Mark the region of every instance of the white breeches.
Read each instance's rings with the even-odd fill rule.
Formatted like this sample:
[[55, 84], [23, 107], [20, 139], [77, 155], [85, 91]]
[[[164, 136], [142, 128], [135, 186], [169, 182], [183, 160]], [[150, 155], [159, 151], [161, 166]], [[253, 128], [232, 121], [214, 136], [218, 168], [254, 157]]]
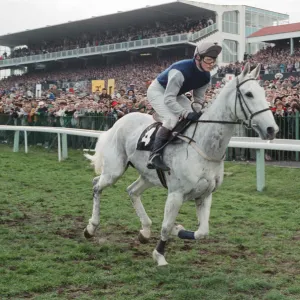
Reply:
[[[149, 102], [152, 106], [153, 108], [159, 116], [163, 121], [163, 126], [170, 130], [174, 128], [178, 121], [180, 116], [173, 113], [170, 110], [164, 101], [164, 96], [165, 90], [159, 83], [156, 79], [155, 79], [149, 87], [147, 93], [147, 97]], [[183, 110], [187, 110], [192, 112], [191, 103], [191, 102], [188, 98], [183, 95], [179, 95], [181, 96], [177, 96], [177, 102], [182, 106]]]

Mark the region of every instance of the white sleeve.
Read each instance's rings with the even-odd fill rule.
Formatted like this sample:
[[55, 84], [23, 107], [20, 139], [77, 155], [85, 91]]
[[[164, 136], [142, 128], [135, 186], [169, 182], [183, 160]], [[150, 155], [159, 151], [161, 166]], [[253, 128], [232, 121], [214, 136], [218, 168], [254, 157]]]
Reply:
[[177, 97], [180, 90], [184, 82], [184, 76], [179, 70], [173, 69], [169, 71], [168, 76], [168, 84], [167, 84], [164, 96], [164, 102], [166, 105], [170, 110], [172, 112], [177, 115], [184, 116], [188, 113], [177, 101]]
[[206, 84], [206, 85], [200, 88], [194, 90], [193, 93], [194, 102], [197, 102], [203, 104], [205, 101], [205, 94], [207, 89], [209, 85], [210, 84]]

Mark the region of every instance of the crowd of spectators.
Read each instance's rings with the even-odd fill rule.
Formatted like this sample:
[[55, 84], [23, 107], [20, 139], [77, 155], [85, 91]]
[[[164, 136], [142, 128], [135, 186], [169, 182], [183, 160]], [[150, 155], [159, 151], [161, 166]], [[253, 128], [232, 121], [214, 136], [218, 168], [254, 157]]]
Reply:
[[33, 44], [26, 47], [16, 48], [9, 56], [6, 52], [2, 54], [2, 59], [27, 56], [47, 53], [80, 48], [117, 43], [128, 41], [144, 39], [155, 37], [160, 37], [182, 33], [193, 33], [213, 24], [214, 23], [213, 18], [207, 18], [203, 17], [198, 20], [186, 19], [184, 22], [182, 19], [178, 20], [159, 22], [153, 22], [153, 24], [149, 24], [139, 27], [131, 26], [117, 30], [104, 31], [94, 32], [96, 33], [86, 32], [82, 33], [78, 36], [72, 37], [66, 37], [53, 41], [43, 41], [42, 43], [34, 45]]
[[[135, 94], [134, 90], [127, 91], [122, 89], [112, 96], [109, 95], [105, 89], [100, 92], [95, 92], [85, 96], [80, 96], [68, 93], [61, 93], [60, 98], [54, 101], [44, 99], [26, 98], [14, 100], [8, 97], [0, 102], [0, 114], [6, 114], [10, 116], [9, 120], [11, 124], [30, 125], [36, 125], [55, 126], [70, 127], [90, 129], [106, 130], [113, 125], [115, 121], [127, 114], [133, 112], [139, 112], [153, 114], [152, 106], [148, 103], [144, 94]], [[95, 124], [101, 124], [98, 126]]]
[[250, 62], [252, 66], [256, 66], [258, 62], [262, 64], [261, 74], [272, 74], [283, 73], [300, 72], [300, 47], [295, 47], [294, 54], [290, 56], [290, 47], [287, 43], [285, 46], [280, 45], [272, 47], [267, 47], [252, 55], [245, 54], [245, 61], [241, 62], [232, 63], [226, 66], [219, 68], [218, 73], [219, 77], [223, 77], [227, 74], [233, 74], [238, 75], [241, 71], [246, 61]]
[[[152, 113], [152, 106], [147, 102], [146, 95], [147, 88], [151, 81], [165, 68], [172, 62], [183, 57], [172, 57], [165, 59], [159, 59], [149, 58], [139, 62], [123, 64], [118, 63], [112, 66], [90, 67], [75, 69], [71, 69], [49, 72], [29, 73], [21, 76], [12, 76], [0, 81], [0, 114], [10, 115], [10, 122], [14, 123], [18, 122], [24, 125], [52, 124], [50, 126], [73, 126], [83, 128], [96, 128], [95, 122], [91, 122], [91, 117], [102, 116], [106, 121], [101, 123], [101, 129], [103, 130], [109, 127], [118, 119], [129, 112], [136, 111], [148, 113]], [[100, 78], [106, 81], [111, 78], [115, 78], [115, 93], [109, 95], [105, 89], [103, 90], [92, 92], [92, 87], [91, 80]], [[43, 84], [51, 81], [52, 85], [46, 84], [47, 89], [43, 90], [41, 95], [36, 99], [35, 94], [36, 84], [39, 83]], [[64, 89], [64, 83], [80, 81], [84, 79], [87, 84], [78, 88], [70, 87]]]
[[[153, 114], [153, 110], [146, 96], [147, 88], [151, 81], [163, 70], [173, 62], [185, 58], [177, 56], [171, 56], [167, 58], [139, 58], [135, 62], [117, 63], [107, 66], [87, 66], [83, 68], [30, 73], [20, 76], [13, 76], [0, 81], [0, 118], [5, 115], [8, 123], [24, 125], [40, 125], [74, 127], [78, 128], [106, 130], [117, 120], [127, 114], [135, 111], [144, 113]], [[296, 49], [294, 56], [284, 56], [284, 49], [279, 50], [267, 48], [247, 59], [253, 66], [260, 61], [265, 65], [268, 60], [267, 53], [277, 59], [281, 58], [285, 68], [274, 74], [270, 80], [263, 80], [263, 72], [259, 81], [265, 90], [266, 98], [280, 128], [278, 138], [296, 138], [296, 120], [295, 116], [300, 110], [300, 75], [296, 73], [299, 60], [299, 49]], [[113, 77], [116, 81], [115, 92], [110, 95], [106, 89], [92, 92], [91, 87], [91, 80], [96, 79], [108, 80]], [[208, 89], [205, 98], [207, 107], [214, 100], [226, 83], [225, 79], [220, 79]], [[87, 84], [78, 88], [65, 88], [63, 82], [76, 82], [84, 80]], [[35, 97], [35, 87], [37, 83], [46, 83], [51, 81], [52, 85], [46, 84], [40, 97]], [[240, 68], [236, 75], [242, 70], [245, 62], [235, 65]], [[291, 72], [285, 79], [280, 71]], [[228, 65], [225, 73], [231, 73], [230, 68], [234, 69], [232, 65]], [[293, 68], [288, 66], [293, 62]], [[243, 135], [249, 135], [244, 130]], [[265, 158], [270, 158], [269, 154]]]
[[184, 56], [171, 56], [166, 58], [156, 58], [152, 57], [146, 58], [136, 58], [135, 62], [130, 63], [129, 59], [117, 61], [110, 65], [89, 66], [74, 68], [63, 69], [52, 71], [45, 70], [34, 73], [29, 73], [22, 75], [11, 76], [0, 81], [0, 94], [12, 90], [18, 94], [15, 96], [24, 96], [28, 90], [34, 93], [36, 84], [38, 83], [51, 82], [60, 87], [61, 87], [64, 82], [72, 82], [89, 81], [88, 85], [75, 92], [90, 92], [91, 88], [91, 80], [98, 80], [100, 79], [107, 80], [112, 78], [115, 79], [117, 89], [126, 88], [131, 84], [133, 85], [138, 92], [145, 93], [147, 88], [145, 82], [152, 80], [163, 70], [173, 62], [185, 58]]
[[[156, 76], [169, 62], [165, 60], [165, 64], [160, 64], [152, 65], [153, 68], [145, 74], [142, 72], [146, 65], [131, 65], [120, 79], [122, 83], [116, 86], [115, 92], [111, 95], [108, 94], [106, 89], [99, 91], [91, 92], [90, 86], [85, 86], [86, 90], [62, 89], [57, 85], [53, 85], [42, 93], [41, 97], [36, 98], [30, 84], [26, 80], [30, 83], [36, 83], [37, 78], [28, 76], [37, 76], [33, 75], [20, 76], [18, 84], [13, 87], [9, 84], [13, 83], [14, 77], [0, 82], [0, 114], [9, 114], [14, 118], [18, 118], [21, 116], [27, 116], [26, 122], [33, 122], [40, 118], [35, 116], [44, 116], [46, 112], [51, 114], [51, 116], [73, 116], [75, 119], [81, 116], [97, 116], [99, 115], [112, 117], [115, 121], [125, 114], [134, 111], [152, 113], [152, 109], [147, 100], [146, 93], [147, 87]], [[291, 76], [286, 79], [279, 78], [272, 80], [260, 81], [266, 92], [266, 98], [273, 112], [276, 117], [285, 117], [289, 115], [293, 115], [299, 110], [300, 80], [300, 76]], [[206, 101], [208, 105], [214, 100], [224, 85], [224, 81], [217, 81], [216, 84], [211, 86], [206, 93]], [[139, 79], [132, 82], [130, 81], [139, 73]], [[280, 132], [286, 136], [287, 132]], [[124, 65], [120, 68], [127, 68]]]

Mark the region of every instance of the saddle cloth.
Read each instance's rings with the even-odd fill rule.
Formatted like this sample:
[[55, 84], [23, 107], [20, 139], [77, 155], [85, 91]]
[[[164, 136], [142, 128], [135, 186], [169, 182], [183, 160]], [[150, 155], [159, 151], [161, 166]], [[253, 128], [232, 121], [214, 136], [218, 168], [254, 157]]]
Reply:
[[159, 127], [163, 124], [159, 122], [155, 122], [146, 128], [142, 133], [138, 141], [136, 150], [147, 151], [152, 151], [153, 146], [156, 134], [159, 128]]
[[[162, 124], [161, 122], [155, 122], [147, 127], [142, 133], [137, 143], [137, 150], [146, 151], [152, 151], [155, 138], [156, 134], [158, 130]], [[172, 131], [172, 133], [182, 133], [187, 129], [191, 122], [184, 120], [181, 121], [180, 120]], [[171, 143], [181, 143], [182, 141], [172, 134], [168, 140], [168, 144]]]

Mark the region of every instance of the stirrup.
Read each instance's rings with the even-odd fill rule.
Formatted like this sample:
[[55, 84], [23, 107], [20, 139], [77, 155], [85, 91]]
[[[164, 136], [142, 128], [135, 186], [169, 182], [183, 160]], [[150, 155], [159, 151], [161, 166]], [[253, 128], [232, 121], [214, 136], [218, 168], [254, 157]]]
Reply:
[[154, 162], [152, 162], [155, 157], [156, 156], [160, 154], [157, 153], [152, 154], [154, 155], [150, 155], [150, 156], [147, 163], [147, 168], [150, 169], [156, 169], [153, 163]]
[[[157, 153], [150, 159], [149, 160], [147, 164], [147, 168], [150, 169], [156, 169], [164, 171], [170, 171], [170, 168], [166, 165], [164, 164], [161, 154]], [[158, 158], [159, 161], [157, 162], [160, 164], [154, 164], [153, 161], [156, 158]]]
[[156, 169], [155, 166], [151, 163], [153, 162], [148, 162], [147, 164], [147, 168], [150, 169]]

